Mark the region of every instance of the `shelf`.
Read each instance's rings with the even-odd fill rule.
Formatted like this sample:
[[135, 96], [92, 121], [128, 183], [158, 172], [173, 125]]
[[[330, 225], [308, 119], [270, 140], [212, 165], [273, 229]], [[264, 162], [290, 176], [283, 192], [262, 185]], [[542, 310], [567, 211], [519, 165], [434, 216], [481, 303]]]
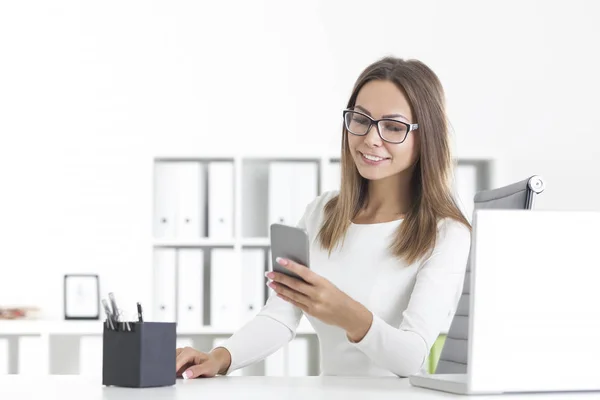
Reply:
[[[218, 239], [203, 238], [199, 239], [155, 239], [153, 243], [153, 247], [234, 247], [238, 241], [233, 239], [228, 240], [226, 239]], [[270, 247], [270, 239], [267, 237], [257, 237], [255, 238], [243, 238], [239, 241], [242, 246], [253, 247]]]
[[[190, 329], [182, 329], [177, 331], [177, 334], [180, 336], [210, 335], [231, 335], [235, 333], [238, 329], [228, 328], [222, 328], [205, 326], [200, 328]], [[299, 326], [296, 333], [299, 334], [314, 334], [316, 333], [312, 327], [308, 323], [307, 326]]]
[[163, 155], [155, 157], [154, 160], [156, 162], [186, 162], [195, 161], [207, 163], [210, 162], [220, 162], [224, 161], [229, 162], [234, 162], [236, 158], [229, 155], [209, 155], [201, 156], [196, 154], [192, 154], [186, 155], [181, 154], [177, 155]]
[[[102, 321], [55, 321], [33, 320], [4, 320], [0, 322], [0, 337], [5, 336], [29, 336], [52, 335], [63, 335], [84, 336], [101, 335], [103, 331]], [[182, 328], [177, 330], [177, 335], [182, 336], [209, 335], [231, 335], [238, 330], [234, 328], [222, 328], [207, 326], [195, 328]], [[310, 324], [300, 324], [297, 334], [315, 334], [314, 330]]]
[[251, 247], [249, 246], [262, 247], [266, 247], [270, 246], [270, 238], [266, 237], [266, 238], [257, 237], [255, 238], [243, 238], [241, 242], [242, 246], [246, 246]]
[[4, 320], [0, 322], [0, 336], [11, 335], [23, 336], [32, 335], [56, 334], [65, 335], [98, 335], [102, 333], [102, 321], [98, 320], [92, 321], [58, 321], [36, 320]]
[[222, 239], [204, 238], [192, 239], [170, 238], [161, 238], [159, 239], [155, 239], [153, 243], [154, 247], [234, 247], [235, 243], [235, 239]]

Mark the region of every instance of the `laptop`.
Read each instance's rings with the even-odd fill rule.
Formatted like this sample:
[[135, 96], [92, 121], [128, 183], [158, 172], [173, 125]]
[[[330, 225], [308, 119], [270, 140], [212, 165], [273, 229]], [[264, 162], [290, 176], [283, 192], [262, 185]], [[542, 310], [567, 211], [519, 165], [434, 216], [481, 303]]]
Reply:
[[598, 370], [600, 359], [600, 259], [598, 251], [600, 247], [600, 212], [576, 211], [482, 210], [474, 211], [472, 239], [471, 284], [467, 374], [417, 374], [409, 378], [411, 385], [458, 394], [494, 394], [519, 392], [600, 391], [600, 374]]

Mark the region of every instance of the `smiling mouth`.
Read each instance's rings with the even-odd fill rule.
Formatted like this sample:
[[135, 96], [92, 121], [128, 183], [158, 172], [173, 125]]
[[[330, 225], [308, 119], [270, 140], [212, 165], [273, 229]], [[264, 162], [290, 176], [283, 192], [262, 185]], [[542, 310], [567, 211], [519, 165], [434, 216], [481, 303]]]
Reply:
[[377, 162], [386, 160], [391, 159], [388, 157], [381, 157], [370, 155], [368, 155], [364, 153], [359, 151], [359, 152], [364, 159], [374, 162]]

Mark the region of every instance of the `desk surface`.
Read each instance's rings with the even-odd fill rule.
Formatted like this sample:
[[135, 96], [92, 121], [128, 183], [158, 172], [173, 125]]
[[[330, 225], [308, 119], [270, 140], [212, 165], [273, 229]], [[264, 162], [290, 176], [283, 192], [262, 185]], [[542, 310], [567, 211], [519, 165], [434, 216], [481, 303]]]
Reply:
[[[381, 400], [385, 399], [404, 400], [423, 400], [434, 399], [484, 397], [498, 400], [498, 396], [461, 396], [412, 387], [407, 379], [388, 377], [377, 378], [361, 377], [285, 377], [222, 376], [189, 380], [178, 379], [175, 386], [159, 388], [135, 389], [102, 386], [100, 378], [71, 375], [47, 375], [43, 376], [5, 375], [0, 377], [0, 399], [22, 400], [39, 399], [131, 400], [142, 399], [146, 400], [163, 399], [192, 400], [207, 399], [290, 400], [298, 399], [323, 400], [339, 399], [350, 400]], [[578, 393], [517, 395], [513, 394], [505, 397], [511, 400], [528, 399], [600, 399], [600, 393]]]

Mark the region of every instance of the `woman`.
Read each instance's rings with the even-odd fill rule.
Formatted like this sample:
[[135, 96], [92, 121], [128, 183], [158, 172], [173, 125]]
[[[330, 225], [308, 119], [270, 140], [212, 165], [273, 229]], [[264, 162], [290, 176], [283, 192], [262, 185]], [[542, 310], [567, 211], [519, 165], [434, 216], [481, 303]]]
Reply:
[[449, 148], [443, 89], [436, 75], [422, 62], [388, 57], [380, 60], [366, 68], [357, 80], [343, 117], [341, 190], [324, 193], [308, 205], [299, 225], [308, 232], [311, 244], [311, 269], [287, 260], [277, 262], [303, 277], [306, 283], [274, 272], [267, 273], [269, 286], [276, 292], [257, 315], [224, 343], [207, 354], [190, 348], [177, 349], [177, 373], [185, 378], [225, 374], [263, 359], [277, 350], [293, 338], [300, 319], [305, 314], [317, 333], [320, 342], [322, 375], [389, 376], [408, 376], [418, 372], [425, 362], [431, 347], [456, 307], [461, 292], [470, 245], [470, 225], [457, 206], [451, 191], [452, 159]]

